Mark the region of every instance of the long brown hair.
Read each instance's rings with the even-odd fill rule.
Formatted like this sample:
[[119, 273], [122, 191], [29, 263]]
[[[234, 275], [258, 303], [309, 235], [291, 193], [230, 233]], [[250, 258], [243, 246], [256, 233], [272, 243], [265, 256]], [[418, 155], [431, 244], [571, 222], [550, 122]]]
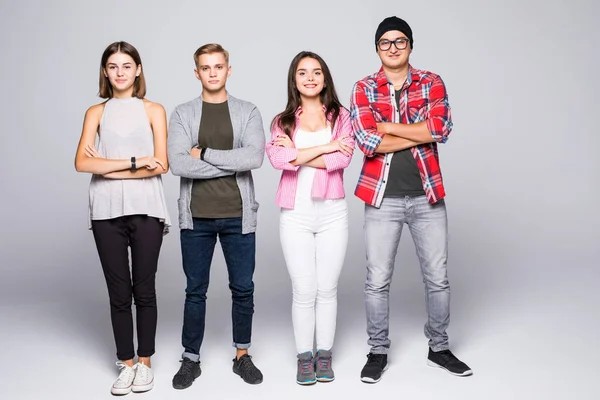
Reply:
[[288, 73], [288, 100], [285, 110], [276, 116], [272, 122], [271, 127], [277, 124], [290, 138], [296, 127], [296, 118], [295, 114], [297, 110], [301, 105], [302, 101], [301, 97], [296, 85], [296, 72], [298, 65], [302, 59], [307, 58], [315, 59], [320, 64], [324, 79], [324, 87], [320, 94], [320, 99], [325, 108], [325, 114], [327, 118], [331, 113], [331, 126], [333, 127], [339, 115], [342, 105], [339, 100], [336, 93], [332, 76], [328, 67], [324, 60], [318, 54], [308, 51], [302, 51], [295, 56], [290, 65]]
[[[141, 58], [136, 48], [127, 42], [119, 41], [111, 44], [107, 47], [102, 55], [100, 67], [99, 86], [99, 97], [104, 98], [113, 98], [113, 89], [108, 78], [104, 75], [104, 70], [110, 56], [117, 53], [120, 53], [128, 55], [133, 59], [136, 66], [141, 66]], [[132, 96], [141, 99], [143, 99], [146, 93], [146, 85], [143, 70], [141, 67], [140, 75], [135, 79]]]

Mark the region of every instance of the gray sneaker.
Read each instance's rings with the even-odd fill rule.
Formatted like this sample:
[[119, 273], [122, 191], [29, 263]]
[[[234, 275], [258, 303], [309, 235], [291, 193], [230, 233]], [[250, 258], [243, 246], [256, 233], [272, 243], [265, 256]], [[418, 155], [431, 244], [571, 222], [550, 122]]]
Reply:
[[332, 352], [325, 350], [319, 350], [317, 352], [315, 364], [316, 374], [316, 380], [320, 382], [330, 382], [335, 379], [334, 372], [332, 368]]
[[316, 383], [316, 379], [314, 367], [314, 362], [312, 356], [312, 352], [309, 351], [304, 353], [298, 354], [297, 376], [296, 380], [298, 384], [303, 385], [310, 385]]

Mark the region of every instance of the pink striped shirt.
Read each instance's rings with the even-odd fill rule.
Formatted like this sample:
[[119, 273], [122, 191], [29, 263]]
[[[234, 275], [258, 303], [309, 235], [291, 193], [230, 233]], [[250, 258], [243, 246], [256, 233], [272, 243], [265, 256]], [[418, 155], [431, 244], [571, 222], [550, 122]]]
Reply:
[[[276, 204], [283, 208], [293, 209], [295, 201], [299, 166], [295, 166], [289, 163], [296, 159], [298, 151], [296, 148], [289, 148], [273, 145], [275, 139], [281, 134], [285, 134], [275, 120], [271, 132], [271, 140], [266, 145], [266, 154], [274, 168], [282, 170], [282, 174], [276, 196]], [[347, 156], [339, 151], [322, 155], [325, 168], [318, 168], [315, 172], [312, 189], [311, 197], [319, 199], [337, 199], [345, 197], [343, 182], [343, 171], [350, 163], [352, 155]], [[351, 124], [349, 111], [342, 107], [332, 132], [332, 141], [340, 138], [354, 148], [355, 141]], [[292, 136], [292, 142], [300, 124], [299, 118], [302, 111], [300, 107], [296, 112], [296, 128]], [[327, 121], [332, 122], [330, 114]]]

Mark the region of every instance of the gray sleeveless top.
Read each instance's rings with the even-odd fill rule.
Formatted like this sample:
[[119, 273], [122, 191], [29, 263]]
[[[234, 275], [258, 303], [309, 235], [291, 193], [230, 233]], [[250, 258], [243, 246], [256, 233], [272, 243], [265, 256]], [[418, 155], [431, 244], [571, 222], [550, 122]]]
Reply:
[[[160, 175], [147, 178], [131, 179], [107, 179], [100, 175], [92, 175], [89, 191], [90, 230], [92, 220], [102, 220], [116, 218], [122, 216], [140, 214], [158, 218], [164, 225], [166, 234], [171, 224], [163, 189], [162, 180]], [[129, 159], [134, 156], [139, 158], [154, 155], [153, 133], [145, 109], [143, 100], [134, 97], [122, 99], [113, 98], [107, 101], [100, 121], [98, 151], [101, 156], [110, 159]]]

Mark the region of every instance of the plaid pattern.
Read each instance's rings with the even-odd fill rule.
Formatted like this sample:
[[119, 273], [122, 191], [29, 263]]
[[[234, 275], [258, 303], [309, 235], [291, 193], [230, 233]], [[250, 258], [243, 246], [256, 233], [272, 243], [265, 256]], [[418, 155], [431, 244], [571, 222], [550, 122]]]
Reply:
[[439, 162], [437, 143], [445, 143], [452, 128], [451, 112], [444, 83], [439, 76], [430, 72], [415, 69], [410, 66], [407, 81], [400, 95], [400, 109], [396, 111], [396, 105], [391, 94], [393, 86], [388, 80], [382, 68], [376, 73], [365, 78], [354, 85], [350, 106], [352, 126], [358, 146], [365, 155], [362, 169], [355, 192], [355, 195], [368, 204], [379, 208], [382, 202], [392, 157], [394, 153], [382, 154], [375, 153], [385, 134], [376, 131], [376, 123], [381, 122], [391, 122], [407, 124], [425, 121], [435, 142], [414, 146], [411, 150], [418, 166], [426, 195], [429, 202], [434, 203], [445, 197], [445, 192]]

